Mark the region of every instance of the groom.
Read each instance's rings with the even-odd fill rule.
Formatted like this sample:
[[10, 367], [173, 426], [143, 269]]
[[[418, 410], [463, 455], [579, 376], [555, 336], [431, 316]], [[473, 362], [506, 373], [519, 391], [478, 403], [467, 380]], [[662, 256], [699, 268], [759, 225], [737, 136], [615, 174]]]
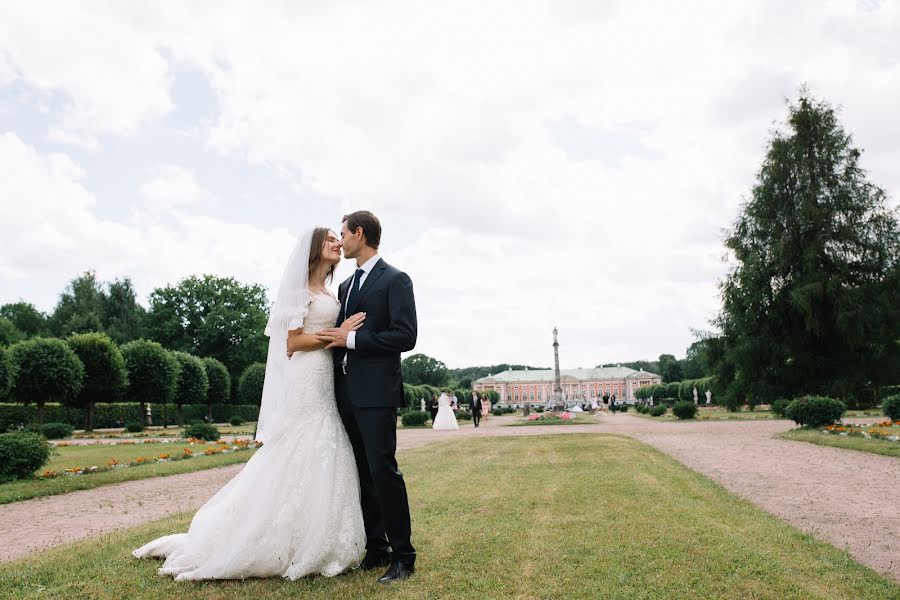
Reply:
[[[365, 570], [390, 566], [378, 582], [388, 583], [409, 578], [414, 571], [416, 554], [410, 540], [411, 532], [408, 498], [404, 480], [395, 459], [397, 410], [404, 402], [399, 353], [414, 349], [417, 335], [417, 321], [412, 282], [406, 274], [387, 264], [377, 253], [381, 235], [381, 225], [376, 216], [368, 211], [357, 211], [343, 217], [341, 239], [345, 257], [356, 259], [357, 271], [339, 286], [340, 311], [335, 328], [323, 330], [316, 335], [334, 349], [335, 371], [335, 389], [339, 412], [353, 447], [359, 474], [362, 509], [367, 536], [366, 555], [360, 567]], [[359, 312], [365, 313], [365, 321], [358, 331], [347, 332], [338, 328], [345, 318]]]

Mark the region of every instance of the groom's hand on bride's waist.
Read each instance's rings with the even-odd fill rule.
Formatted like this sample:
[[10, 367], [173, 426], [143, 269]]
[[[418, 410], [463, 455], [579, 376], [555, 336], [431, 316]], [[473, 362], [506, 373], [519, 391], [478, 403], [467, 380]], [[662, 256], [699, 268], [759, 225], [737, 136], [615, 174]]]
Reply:
[[347, 330], [339, 328], [330, 328], [319, 331], [315, 335], [319, 340], [328, 343], [327, 348], [347, 347], [347, 337], [349, 332]]

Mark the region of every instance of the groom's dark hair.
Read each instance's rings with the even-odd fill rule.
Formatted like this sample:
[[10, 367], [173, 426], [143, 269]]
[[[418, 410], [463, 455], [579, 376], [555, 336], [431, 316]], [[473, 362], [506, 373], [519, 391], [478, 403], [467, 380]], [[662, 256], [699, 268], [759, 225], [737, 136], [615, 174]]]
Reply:
[[377, 250], [379, 246], [382, 228], [379, 220], [372, 212], [363, 210], [350, 213], [343, 217], [342, 222], [347, 222], [347, 227], [351, 232], [355, 232], [357, 228], [361, 227], [366, 238], [367, 245]]

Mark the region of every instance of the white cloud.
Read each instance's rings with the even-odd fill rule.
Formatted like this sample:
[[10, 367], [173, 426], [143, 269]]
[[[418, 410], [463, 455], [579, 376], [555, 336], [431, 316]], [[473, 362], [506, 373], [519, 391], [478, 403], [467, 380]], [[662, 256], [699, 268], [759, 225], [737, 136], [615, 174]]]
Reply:
[[[152, 8], [113, 3], [83, 16], [76, 8], [46, 11], [19, 4], [0, 13], [0, 86], [12, 71], [47, 104], [47, 128], [54, 140], [101, 144], [109, 133], [141, 137], [143, 125], [170, 110], [168, 57], [205, 75], [217, 99], [215, 118], [192, 124], [212, 152], [278, 169], [289, 183], [346, 209], [371, 208], [385, 221], [384, 255], [414, 276], [422, 317], [421, 348], [455, 366], [491, 362], [549, 363], [549, 332], [556, 323], [562, 332], [564, 367], [682, 352], [691, 341], [689, 328], [704, 328], [717, 306], [716, 279], [723, 273], [721, 231], [730, 224], [754, 180], [773, 122], [786, 116], [784, 101], [805, 81], [815, 93], [842, 107], [842, 120], [862, 148], [873, 181], [886, 187], [895, 202], [900, 192], [900, 122], [893, 117], [900, 92], [900, 3], [738, 2], [458, 2], [443, 4], [394, 1], [371, 3], [154, 4]], [[141, 187], [145, 205], [121, 226], [155, 249], [152, 258], [129, 258], [130, 275], [147, 286], [199, 271], [276, 272], [292, 234], [223, 223], [219, 212], [226, 198], [211, 196], [191, 164], [161, 165]], [[65, 184], [90, 197], [84, 178], [71, 176]], [[104, 223], [87, 207], [86, 228]], [[95, 257], [88, 244], [74, 253]], [[5, 268], [28, 271], [14, 260]]]

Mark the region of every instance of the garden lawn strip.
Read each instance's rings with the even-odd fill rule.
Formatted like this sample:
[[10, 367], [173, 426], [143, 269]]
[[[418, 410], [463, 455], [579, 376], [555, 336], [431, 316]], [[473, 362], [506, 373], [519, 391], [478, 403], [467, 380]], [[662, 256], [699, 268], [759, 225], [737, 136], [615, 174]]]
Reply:
[[[184, 514], [0, 565], [0, 587], [7, 598], [294, 598], [307, 596], [329, 598], [594, 598], [817, 599], [900, 599], [900, 586], [854, 561], [848, 554], [791, 527], [661, 453], [634, 440], [618, 436], [576, 434], [465, 440], [441, 443], [403, 453], [401, 462], [410, 491], [413, 533], [419, 556], [413, 580], [387, 587], [376, 584], [377, 573], [356, 571], [334, 578], [312, 577], [290, 582], [277, 578], [241, 581], [179, 582], [155, 574], [160, 561], [132, 559], [129, 551], [158, 536], [185, 530], [192, 516]], [[472, 454], [481, 457], [478, 463], [458, 457]]]

